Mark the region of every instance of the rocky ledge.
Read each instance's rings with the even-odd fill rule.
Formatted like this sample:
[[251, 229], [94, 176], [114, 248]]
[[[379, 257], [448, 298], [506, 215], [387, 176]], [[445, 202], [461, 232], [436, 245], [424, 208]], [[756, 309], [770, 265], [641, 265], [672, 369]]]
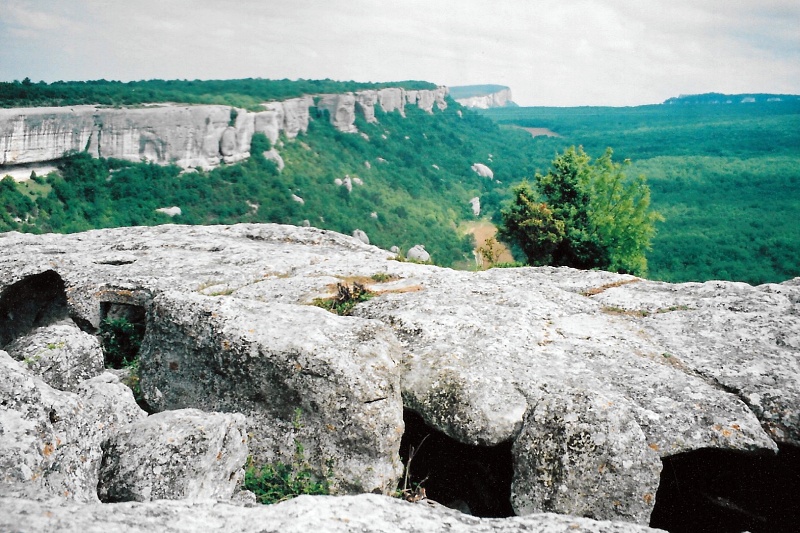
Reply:
[[[67, 235], [0, 234], [0, 465], [0, 528], [14, 530], [192, 530], [192, 524], [242, 523], [241, 530], [422, 530], [641, 531], [648, 525], [674, 531], [789, 531], [800, 519], [794, 499], [800, 483], [800, 279], [755, 287], [729, 282], [669, 284], [605, 272], [554, 268], [526, 268], [465, 272], [399, 261], [393, 254], [344, 235], [311, 228], [246, 224], [233, 226], [122, 228]], [[256, 464], [296, 461], [299, 444], [310, 469], [346, 498], [306, 497], [269, 507], [255, 506], [240, 482], [248, 454]], [[103, 320], [121, 316], [145, 330], [138, 360], [139, 403], [123, 383], [125, 371], [105, 371], [109, 362], [96, 337]], [[366, 286], [373, 297], [356, 305], [351, 316], [339, 316], [311, 304], [337, 292], [337, 284]], [[426, 488], [427, 498], [413, 504], [381, 496], [395, 493], [411, 454], [408, 478]]]

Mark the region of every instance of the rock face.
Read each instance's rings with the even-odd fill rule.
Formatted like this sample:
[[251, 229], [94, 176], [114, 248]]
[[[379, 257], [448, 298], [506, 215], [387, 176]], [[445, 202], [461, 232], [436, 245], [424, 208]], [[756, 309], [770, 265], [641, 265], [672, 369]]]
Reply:
[[12, 359], [6, 352], [0, 351], [0, 373], [4, 377], [0, 382], [0, 468], [0, 494], [38, 498], [62, 497], [82, 502], [98, 502], [96, 491], [102, 454], [101, 443], [118, 428], [146, 415], [135, 403], [131, 391], [109, 373], [82, 382], [75, 393], [56, 390], [35, 377], [20, 363]]
[[516, 106], [512, 99], [511, 91], [509, 87], [500, 85], [470, 85], [468, 86], [455, 86], [450, 88], [450, 93], [453, 99], [458, 103], [466, 107], [485, 109], [495, 107], [501, 107]]
[[242, 483], [248, 451], [244, 416], [240, 414], [207, 413], [194, 409], [184, 409], [155, 414], [127, 425], [103, 443], [104, 458], [100, 470], [98, 496], [102, 502], [147, 501], [162, 499], [177, 499], [188, 500], [229, 499]]
[[[146, 333], [139, 361], [144, 399], [158, 413], [187, 408], [244, 415], [251, 455], [260, 461], [292, 462], [299, 444], [316, 475], [329, 475], [336, 493], [393, 492], [410, 448], [441, 452], [441, 465], [417, 459], [409, 475], [425, 482], [429, 498], [474, 511], [476, 495], [494, 494], [512, 513], [532, 516], [497, 522], [462, 518], [482, 532], [540, 519], [543, 511], [646, 524], [659, 504], [669, 504], [660, 474], [662, 466], [710, 451], [758, 460], [787, 457], [790, 473], [800, 440], [800, 279], [755, 287], [727, 282], [668, 284], [605, 272], [543, 267], [463, 272], [394, 260], [394, 255], [349, 237], [313, 228], [244, 224], [235, 226], [118, 228], [70, 235], [0, 234], [0, 349], [25, 337], [48, 315], [68, 316], [85, 329], [95, 328], [111, 305], [139, 307], [146, 316]], [[106, 421], [113, 407], [99, 407], [86, 391], [121, 387], [103, 375], [78, 385], [78, 394], [54, 390], [39, 380], [21, 363], [3, 355], [2, 406], [3, 492], [15, 496], [69, 491], [78, 501], [97, 501], [90, 484], [97, 481], [103, 442], [122, 430], [86, 424], [81, 412]], [[338, 316], [308, 304], [335, 293], [337, 282], [365, 284], [376, 295], [354, 307], [351, 316]], [[680, 478], [681, 493], [695, 492], [717, 511], [732, 506], [754, 516], [747, 500], [695, 488], [692, 476]], [[769, 495], [792, 512], [796, 483]], [[559, 523], [600, 531], [598, 523], [563, 517]], [[179, 503], [130, 506], [143, 514], [152, 509], [183, 509]], [[426, 443], [400, 441], [412, 431], [433, 435]], [[19, 504], [5, 499], [2, 516], [19, 517]], [[114, 521], [106, 510], [75, 510], [77, 518], [93, 512]], [[744, 486], [769, 487], [771, 482], [745, 479]], [[37, 300], [33, 288], [55, 287]], [[455, 449], [462, 460], [444, 469]]]
[[96, 157], [111, 157], [133, 161], [144, 160], [160, 164], [176, 164], [184, 168], [211, 168], [223, 162], [232, 163], [248, 158], [253, 133], [264, 133], [274, 145], [283, 132], [290, 140], [306, 130], [311, 119], [309, 108], [328, 112], [332, 124], [341, 131], [354, 133], [358, 131], [354, 124], [357, 108], [368, 122], [376, 122], [374, 107], [378, 102], [386, 113], [397, 110], [403, 115], [406, 101], [432, 113], [434, 105], [441, 110], [446, 108], [447, 87], [440, 87], [434, 90], [406, 91], [400, 88], [352, 93], [318, 95], [316, 105], [314, 97], [308, 96], [263, 104], [264, 110], [257, 112], [217, 105], [160, 105], [138, 109], [114, 109], [86, 106], [0, 109], [0, 165], [12, 168], [16, 165], [39, 163], [60, 159], [68, 151], [86, 151]]
[[[322, 95], [319, 99], [316, 105], [318, 110], [327, 111], [330, 116], [329, 120], [338, 130], [352, 133], [358, 131], [354, 124], [355, 118], [355, 107], [356, 99], [353, 94], [342, 94]], [[364, 107], [365, 100], [361, 100], [361, 107]], [[374, 110], [372, 113], [374, 119]]]

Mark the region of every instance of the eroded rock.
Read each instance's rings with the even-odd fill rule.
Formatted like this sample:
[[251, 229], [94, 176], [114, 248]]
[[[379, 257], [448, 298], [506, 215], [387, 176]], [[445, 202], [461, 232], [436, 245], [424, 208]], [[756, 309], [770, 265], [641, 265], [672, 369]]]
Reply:
[[401, 533], [448, 531], [455, 533], [519, 532], [546, 533], [566, 531], [577, 533], [639, 533], [661, 531], [629, 523], [595, 521], [590, 519], [546, 514], [506, 519], [482, 519], [462, 514], [431, 502], [413, 504], [379, 495], [366, 494], [345, 497], [303, 496], [276, 505], [244, 507], [224, 503], [168, 501], [79, 506], [0, 498], [0, 528], [27, 531], [57, 531], [83, 533], [89, 531], [172, 532], [225, 530], [256, 533], [267, 530], [294, 533], [317, 531], [340, 533], [361, 533], [365, 531], [387, 531]]
[[83, 382], [76, 393], [58, 391], [34, 376], [5, 352], [0, 351], [0, 415], [0, 494], [40, 499], [58, 497], [83, 502], [98, 502], [96, 490], [102, 453], [101, 443], [121, 427], [146, 415], [136, 404], [131, 391], [109, 373]]
[[140, 362], [142, 388], [148, 404], [158, 411], [194, 407], [208, 410], [245, 413], [251, 438], [249, 446], [256, 464], [291, 463], [300, 442], [311, 465], [320, 476], [328, 474], [335, 489], [340, 492], [390, 492], [402, 470], [397, 454], [403, 426], [399, 379], [395, 361], [399, 359], [399, 347], [387, 327], [377, 322], [334, 315], [317, 307], [285, 305], [232, 298], [218, 299], [166, 292], [154, 299]]
[[[604, 272], [545, 267], [463, 272], [392, 260], [393, 255], [346, 236], [313, 228], [244, 224], [235, 226], [123, 228], [72, 235], [5, 234], [0, 240], [0, 301], [8, 312], [16, 309], [4, 292], [23, 280], [60, 279], [63, 292], [34, 306], [14, 339], [34, 327], [34, 317], [51, 303], [83, 324], [97, 324], [104, 303], [136, 305], [147, 311], [149, 347], [142, 352], [142, 387], [158, 410], [192, 407], [245, 414], [255, 453], [265, 461], [291, 459], [296, 441], [302, 443], [317, 469], [333, 457], [338, 491], [390, 490], [400, 473], [398, 454], [403, 406], [417, 412], [429, 427], [466, 446], [507, 446], [514, 465], [512, 501], [517, 513], [551, 510], [645, 523], [652, 506], [653, 489], [659, 484], [658, 461], [707, 449], [735, 452], [745, 457], [775, 454], [778, 446], [798, 446], [800, 281], [758, 286], [720, 282], [674, 285]], [[331, 295], [337, 282], [355, 280], [366, 284], [379, 295], [354, 307], [354, 317], [339, 317], [309, 305], [314, 299]], [[45, 402], [31, 396], [35, 411]]]
[[80, 382], [104, 373], [104, 361], [103, 350], [97, 337], [82, 331], [71, 321], [65, 322], [35, 329], [30, 333], [17, 339], [6, 346], [5, 350], [15, 359], [21, 362], [34, 374], [42, 378], [47, 384], [56, 389], [75, 392]]
[[237, 413], [207, 413], [193, 408], [158, 413], [127, 425], [103, 443], [104, 456], [100, 469], [98, 496], [102, 502], [149, 501], [161, 499], [212, 500], [228, 500], [241, 485], [244, 475], [244, 466], [248, 453], [244, 416]]

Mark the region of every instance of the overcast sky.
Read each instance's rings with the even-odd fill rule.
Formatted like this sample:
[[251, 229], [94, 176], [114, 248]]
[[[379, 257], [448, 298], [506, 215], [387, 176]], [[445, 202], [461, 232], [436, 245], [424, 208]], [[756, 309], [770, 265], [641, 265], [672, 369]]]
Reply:
[[763, 92], [800, 94], [800, 0], [242, 0], [0, 0], [0, 82], [30, 77], [34, 81], [109, 79], [125, 81], [143, 79], [305, 78], [368, 81], [425, 80], [450, 86], [485, 83], [509, 85], [519, 105], [634, 105], [660, 102], [678, 94]]

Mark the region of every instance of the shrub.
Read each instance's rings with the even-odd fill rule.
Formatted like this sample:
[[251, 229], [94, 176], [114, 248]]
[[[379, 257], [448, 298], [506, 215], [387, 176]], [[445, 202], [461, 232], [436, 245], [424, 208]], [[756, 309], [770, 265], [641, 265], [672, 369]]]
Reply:
[[289, 464], [282, 463], [268, 464], [260, 467], [253, 465], [251, 461], [245, 471], [244, 488], [253, 492], [260, 503], [265, 504], [277, 503], [301, 495], [325, 495], [330, 494], [329, 481], [327, 477], [320, 479], [315, 475], [305, 457], [304, 447], [299, 441], [295, 440], [295, 453], [293, 462]]
[[349, 316], [356, 304], [369, 300], [374, 294], [358, 282], [354, 282], [351, 287], [344, 283], [337, 283], [337, 295], [331, 298], [316, 298], [312, 304], [342, 316]]

